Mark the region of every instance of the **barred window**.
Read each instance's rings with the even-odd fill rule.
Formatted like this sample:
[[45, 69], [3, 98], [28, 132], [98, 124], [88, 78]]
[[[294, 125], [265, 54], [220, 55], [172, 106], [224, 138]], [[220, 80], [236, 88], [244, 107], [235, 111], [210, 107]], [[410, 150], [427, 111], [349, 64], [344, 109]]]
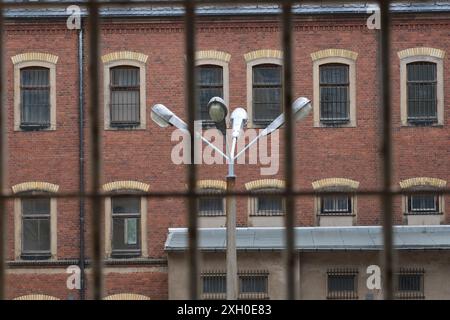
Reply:
[[197, 104], [198, 106], [196, 120], [202, 120], [204, 126], [211, 126], [214, 124], [209, 115], [207, 106], [209, 101], [214, 97], [224, 97], [223, 80], [223, 69], [221, 66], [211, 65], [202, 65], [197, 67], [197, 82], [198, 91]]
[[270, 123], [282, 113], [282, 67], [278, 65], [266, 64], [262, 65], [253, 66], [253, 123], [261, 125], [266, 125]]
[[239, 277], [239, 299], [268, 299], [268, 272], [255, 272], [249, 271], [251, 272], [241, 272], [241, 275]]
[[51, 250], [50, 246], [51, 241], [50, 222], [50, 198], [30, 198], [30, 199], [21, 199], [22, 217], [22, 259], [48, 259], [51, 255]]
[[110, 116], [111, 118], [110, 123], [112, 127], [140, 126], [140, 68], [129, 66], [120, 66], [109, 69], [111, 73], [110, 78], [110, 95], [111, 93], [110, 101]]
[[33, 129], [46, 128], [50, 126], [50, 69], [42, 67], [29, 67], [20, 70], [20, 91], [21, 95], [20, 99], [21, 103], [21, 120], [20, 125], [22, 129]]
[[431, 194], [416, 194], [408, 196], [408, 214], [428, 214], [439, 213], [439, 196]]
[[357, 277], [358, 271], [355, 269], [329, 269], [327, 273], [327, 299], [358, 299], [357, 290]]
[[141, 201], [140, 197], [113, 197], [112, 200], [112, 257], [124, 257], [137, 256], [141, 255], [141, 239], [140, 235], [141, 215]]
[[424, 269], [410, 269], [402, 268], [397, 276], [397, 298], [402, 299], [424, 299]]
[[436, 63], [428, 62], [416, 62], [407, 64], [407, 103], [408, 121], [411, 123], [422, 123], [424, 124], [437, 122], [437, 67]]
[[259, 194], [251, 199], [250, 215], [257, 216], [267, 216], [284, 215], [284, 204], [283, 197], [281, 196], [270, 194], [272, 192], [280, 192], [279, 189], [266, 188], [264, 189], [256, 190]]
[[[224, 205], [224, 198], [220, 196], [215, 197], [211, 197], [200, 197], [198, 201], [198, 208], [200, 216], [221, 216], [225, 214]], [[219, 193], [220, 190], [210, 188], [212, 189], [203, 189], [202, 192], [209, 194]]]
[[320, 214], [327, 215], [343, 215], [352, 213], [352, 200], [351, 196], [347, 195], [331, 195], [329, 196], [323, 196], [321, 199], [321, 207]]
[[[242, 271], [238, 273], [239, 291], [238, 299], [268, 299], [268, 271]], [[202, 280], [202, 299], [226, 299], [226, 272], [220, 271], [210, 271], [202, 274], [201, 278]]]
[[226, 295], [226, 273], [222, 272], [207, 272], [202, 275], [202, 295], [203, 299], [225, 299]]
[[350, 121], [350, 117], [349, 112], [350, 112], [349, 87], [349, 66], [345, 64], [330, 63], [332, 64], [324, 64], [319, 67], [320, 77], [320, 120], [325, 123], [344, 123]]

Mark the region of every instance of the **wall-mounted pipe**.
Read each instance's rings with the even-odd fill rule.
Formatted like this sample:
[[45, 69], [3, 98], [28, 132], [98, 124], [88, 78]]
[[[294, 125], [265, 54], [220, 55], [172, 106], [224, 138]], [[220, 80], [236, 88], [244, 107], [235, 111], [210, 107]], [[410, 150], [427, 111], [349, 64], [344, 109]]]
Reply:
[[84, 176], [85, 172], [84, 168], [85, 164], [84, 139], [84, 49], [83, 44], [84, 38], [83, 29], [82, 25], [78, 32], [78, 60], [79, 92], [79, 187], [80, 191], [79, 206], [79, 254], [80, 252], [79, 261], [81, 286], [79, 295], [81, 300], [85, 300], [85, 226], [85, 201], [83, 195], [85, 191], [85, 178]]

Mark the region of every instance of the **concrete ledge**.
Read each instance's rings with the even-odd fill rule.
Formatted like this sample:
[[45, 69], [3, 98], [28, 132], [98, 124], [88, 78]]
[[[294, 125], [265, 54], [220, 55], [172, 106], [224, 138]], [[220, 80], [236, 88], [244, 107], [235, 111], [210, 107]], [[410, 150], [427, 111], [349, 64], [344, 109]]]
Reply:
[[353, 224], [354, 217], [352, 216], [320, 216], [318, 217], [320, 226], [329, 227], [348, 226], [352, 226]]
[[443, 220], [443, 215], [406, 215], [407, 224], [410, 225], [440, 225], [442, 220]]
[[282, 227], [285, 225], [284, 220], [284, 215], [279, 215], [281, 216], [249, 216], [248, 218], [248, 222], [249, 226], [254, 227]]
[[226, 225], [226, 216], [224, 215], [222, 216], [211, 216], [205, 217], [207, 216], [202, 216], [198, 217], [198, 220], [199, 228], [210, 228], [225, 227]]

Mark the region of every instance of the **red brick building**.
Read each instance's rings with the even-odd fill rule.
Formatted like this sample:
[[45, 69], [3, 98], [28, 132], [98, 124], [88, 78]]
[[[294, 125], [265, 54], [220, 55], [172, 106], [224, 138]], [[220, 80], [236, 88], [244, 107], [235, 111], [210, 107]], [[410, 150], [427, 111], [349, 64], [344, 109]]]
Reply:
[[[67, 29], [65, 9], [15, 9], [6, 10], [4, 65], [7, 72], [8, 156], [8, 190], [18, 197], [8, 203], [8, 254], [7, 297], [11, 299], [36, 294], [65, 299], [79, 299], [80, 291], [66, 289], [67, 267], [80, 263], [80, 222], [85, 215], [86, 258], [89, 262], [89, 201], [80, 207], [79, 198], [55, 198], [52, 194], [78, 193], [81, 181], [90, 186], [89, 162], [80, 162], [80, 146], [89, 159], [89, 95], [87, 30], [83, 15], [81, 29]], [[365, 5], [335, 5], [303, 5], [294, 8], [293, 36], [294, 44], [293, 63], [294, 97], [305, 96], [312, 100], [314, 112], [295, 126], [295, 188], [301, 190], [335, 189], [347, 191], [345, 200], [304, 197], [296, 199], [296, 227], [330, 230], [362, 225], [369, 234], [372, 227], [381, 225], [381, 199], [373, 196], [351, 196], [352, 192], [382, 188], [380, 87], [378, 57], [379, 30], [368, 28], [367, 20], [371, 13]], [[421, 233], [440, 236], [440, 242], [422, 246], [420, 254], [414, 252], [414, 243], [405, 246], [398, 258], [398, 265], [423, 271], [414, 273], [417, 286], [405, 287], [405, 291], [419, 291], [418, 298], [450, 298], [450, 234], [449, 197], [441, 193], [450, 179], [450, 126], [448, 76], [450, 72], [450, 3], [437, 2], [424, 5], [394, 4], [390, 63], [392, 79], [393, 186], [397, 191], [424, 188], [437, 191], [434, 195], [415, 199], [403, 195], [394, 199], [394, 220], [396, 225], [423, 225], [403, 230], [412, 237]], [[154, 191], [181, 192], [186, 190], [186, 166], [172, 164], [171, 154], [178, 141], [171, 141], [172, 129], [160, 129], [150, 118], [150, 107], [161, 102], [186, 120], [184, 29], [181, 8], [148, 8], [131, 9], [102, 8], [101, 45], [101, 98], [100, 102], [103, 170], [101, 177], [104, 192]], [[134, 294], [154, 299], [187, 297], [179, 286], [183, 286], [183, 246], [174, 249], [170, 241], [177, 230], [168, 238], [169, 228], [187, 227], [187, 205], [179, 198], [148, 198], [136, 196], [136, 202], [119, 205], [122, 199], [106, 198], [103, 211], [105, 263], [104, 275], [105, 295]], [[203, 85], [220, 93], [231, 108], [244, 105], [250, 116], [248, 128], [260, 128], [264, 122], [259, 113], [255, 69], [262, 65], [275, 82], [267, 84], [269, 99], [276, 98], [282, 83], [275, 78], [282, 68], [279, 11], [276, 7], [250, 6], [246, 7], [209, 7], [200, 9], [197, 30], [197, 66], [219, 70], [220, 81]], [[301, 280], [299, 295], [305, 299], [333, 297], [333, 286], [325, 281], [333, 268], [355, 268], [359, 270], [359, 286], [350, 282], [356, 297], [366, 298], [365, 267], [376, 264], [379, 250], [362, 250], [352, 256], [344, 245], [338, 249], [299, 248], [300, 278], [322, 281], [321, 289], [313, 290], [310, 282]], [[238, 190], [283, 189], [283, 149], [281, 144], [278, 172], [268, 176], [261, 175], [261, 165], [240, 164], [236, 168]], [[282, 213], [261, 216], [251, 210], [263, 206], [264, 199], [239, 197], [237, 201], [238, 226], [264, 234], [264, 228], [282, 226]], [[238, 252], [244, 270], [258, 269], [252, 262], [260, 260], [269, 276], [262, 288], [269, 298], [280, 298], [283, 284], [270, 266], [280, 252], [271, 253]], [[226, 165], [199, 165], [200, 185], [206, 189], [223, 189]], [[204, 271], [221, 269], [224, 255], [216, 248], [217, 253], [205, 253]], [[201, 218], [202, 227], [223, 227], [225, 217], [219, 214]], [[48, 201], [27, 203], [20, 195], [31, 192], [47, 194]], [[83, 141], [80, 141], [80, 79], [85, 113]], [[125, 104], [124, 99], [136, 109], [125, 117], [113, 105]], [[344, 110], [327, 109], [327, 98], [343, 105]], [[90, 265], [86, 269], [86, 298], [90, 297]], [[39, 105], [46, 105], [42, 114], [30, 115]], [[84, 166], [84, 176], [80, 178], [80, 163]], [[336, 99], [336, 91], [344, 94]]]

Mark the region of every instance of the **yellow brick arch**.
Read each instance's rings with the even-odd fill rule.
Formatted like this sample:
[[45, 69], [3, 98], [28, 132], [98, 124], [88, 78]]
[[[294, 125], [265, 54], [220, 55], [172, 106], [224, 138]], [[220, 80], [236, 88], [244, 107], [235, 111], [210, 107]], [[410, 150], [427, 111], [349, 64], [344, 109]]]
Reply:
[[248, 63], [255, 60], [262, 59], [266, 59], [273, 58], [282, 60], [283, 58], [283, 52], [279, 50], [267, 49], [261, 49], [263, 50], [258, 50], [247, 53], [244, 56], [245, 61]]
[[41, 191], [46, 192], [57, 193], [59, 189], [59, 186], [55, 184], [47, 182], [34, 181], [32, 182], [26, 182], [15, 185], [11, 188], [14, 194], [25, 192], [34, 191]]
[[150, 298], [146, 296], [138, 294], [128, 293], [119, 293], [121, 294], [116, 294], [105, 297], [103, 300], [150, 300]]
[[150, 187], [149, 184], [147, 184], [142, 182], [127, 180], [129, 181], [116, 181], [105, 184], [102, 186], [103, 191], [108, 192], [123, 190], [132, 190], [139, 191], [148, 192]]
[[36, 61], [52, 63], [53, 64], [57, 64], [58, 60], [58, 56], [47, 53], [35, 52], [26, 52], [28, 53], [24, 53], [13, 56], [11, 59], [14, 65], [21, 63], [28, 62]]
[[254, 190], [270, 188], [279, 189], [283, 189], [285, 188], [285, 184], [284, 180], [274, 179], [262, 179], [260, 180], [252, 181], [245, 184], [245, 188], [248, 190]]
[[313, 189], [315, 190], [332, 187], [344, 187], [352, 189], [357, 189], [359, 186], [359, 182], [357, 181], [345, 178], [325, 178], [327, 179], [323, 179], [315, 181], [312, 184]]
[[103, 63], [111, 63], [117, 61], [126, 60], [130, 60], [137, 61], [141, 63], [146, 63], [148, 59], [148, 55], [146, 55], [142, 53], [127, 51], [116, 51], [118, 52], [114, 52], [107, 54], [103, 55], [101, 59]]
[[436, 178], [426, 177], [414, 177], [416, 178], [412, 178], [404, 180], [400, 182], [399, 182], [401, 189], [405, 189], [420, 186], [427, 186], [437, 188], [443, 188], [446, 186], [447, 182], [444, 180]]
[[344, 58], [356, 61], [358, 54], [359, 53], [348, 50], [342, 49], [326, 49], [324, 50], [317, 51], [311, 54], [312, 61], [315, 61], [321, 59], [333, 57], [331, 58]]
[[58, 298], [53, 296], [41, 294], [31, 294], [29, 295], [25, 295], [18, 297], [17, 297], [12, 300], [61, 300]]

